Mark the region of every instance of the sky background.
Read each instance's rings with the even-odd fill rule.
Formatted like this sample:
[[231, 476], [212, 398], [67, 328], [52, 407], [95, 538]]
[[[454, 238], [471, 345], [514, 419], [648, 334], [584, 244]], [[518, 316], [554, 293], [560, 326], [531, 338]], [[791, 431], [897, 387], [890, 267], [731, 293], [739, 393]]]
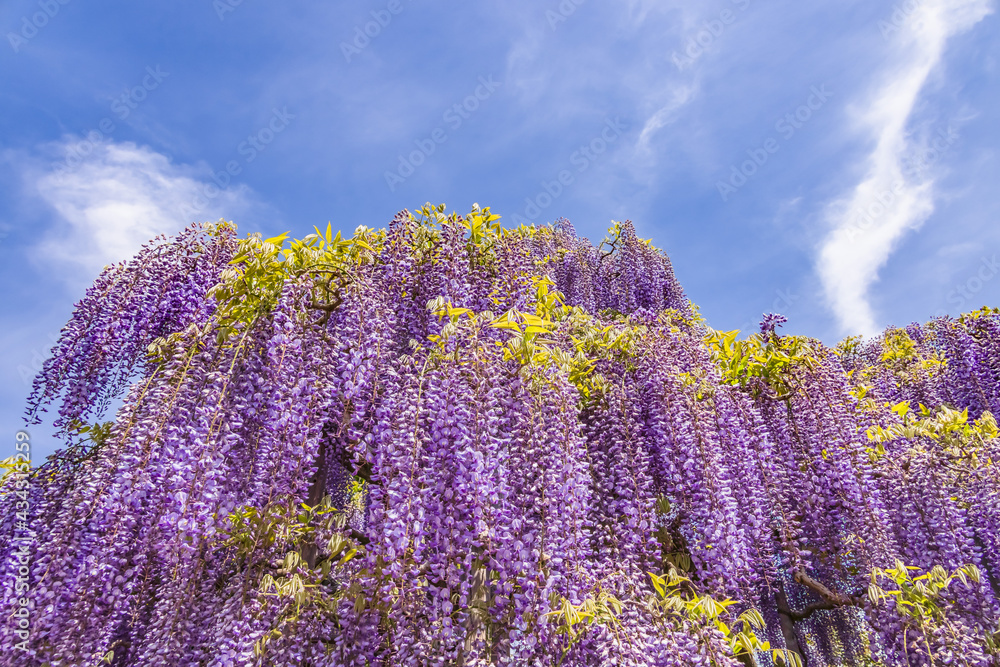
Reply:
[[[432, 201], [466, 213], [474, 202], [491, 208], [510, 224], [570, 219], [579, 233], [599, 242], [612, 220], [632, 219], [639, 233], [669, 254], [688, 294], [714, 328], [752, 330], [764, 312], [782, 312], [789, 320], [783, 331], [815, 336], [832, 345], [844, 336], [1000, 304], [1000, 189], [997, 184], [1000, 137], [1000, 31], [993, 1], [712, 0], [707, 2], [559, 0], [450, 3], [419, 0], [266, 3], [259, 0], [148, 0], [142, 3], [70, 0], [5, 0], [0, 9], [0, 268], [4, 305], [1, 309], [0, 418], [11, 437], [19, 427], [30, 384], [77, 300], [104, 265], [130, 256], [147, 238], [205, 220], [232, 219], [243, 232], [308, 234], [314, 225], [352, 231], [357, 225], [385, 226], [397, 211]], [[55, 449], [43, 428], [32, 429], [36, 462]]]

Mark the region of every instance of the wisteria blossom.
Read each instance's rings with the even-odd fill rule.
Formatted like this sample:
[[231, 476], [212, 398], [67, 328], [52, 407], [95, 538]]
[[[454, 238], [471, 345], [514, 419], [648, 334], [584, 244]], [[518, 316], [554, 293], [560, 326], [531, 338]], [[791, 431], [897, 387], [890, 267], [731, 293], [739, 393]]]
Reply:
[[[194, 225], [175, 237], [155, 239], [130, 260], [106, 268], [81, 300], [34, 385], [26, 419], [53, 423], [65, 446], [28, 476], [8, 474], [0, 484], [1, 665], [23, 667], [324, 666], [477, 666], [1000, 665], [1000, 441], [994, 416], [1000, 408], [1000, 311], [988, 310], [887, 331], [874, 340], [849, 339], [835, 349], [778, 331], [785, 318], [769, 313], [750, 337], [711, 330], [686, 297], [665, 254], [637, 236], [631, 222], [616, 223], [598, 247], [577, 236], [570, 222], [505, 230], [487, 208], [461, 216], [430, 207], [397, 215], [386, 229], [358, 228], [350, 238], [320, 230], [298, 241], [238, 236], [232, 223]], [[25, 555], [17, 511], [27, 505], [35, 532]], [[21, 622], [17, 577], [28, 583], [30, 618]]]

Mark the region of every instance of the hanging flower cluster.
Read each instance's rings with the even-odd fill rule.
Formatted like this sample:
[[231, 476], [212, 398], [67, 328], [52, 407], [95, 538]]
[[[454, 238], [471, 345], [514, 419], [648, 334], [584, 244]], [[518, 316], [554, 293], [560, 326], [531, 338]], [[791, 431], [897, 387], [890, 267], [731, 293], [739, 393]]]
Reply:
[[[299, 241], [237, 237], [232, 224], [200, 225], [145, 247], [133, 260], [107, 268], [79, 305], [34, 386], [27, 417], [36, 424], [51, 405], [65, 447], [25, 481], [13, 474], [0, 480], [0, 580], [13, 583], [27, 567], [28, 628], [14, 613], [23, 606], [13, 585], [3, 588], [0, 664], [24, 666], [478, 666], [999, 665], [1000, 655], [1000, 441], [993, 415], [1000, 407], [1000, 314], [989, 310], [829, 348], [812, 339], [778, 334], [784, 318], [769, 314], [750, 338], [710, 330], [686, 298], [665, 255], [638, 237], [631, 223], [615, 223], [599, 248], [578, 237], [569, 222], [505, 230], [488, 208], [460, 216], [429, 205], [415, 215], [403, 210], [385, 230], [358, 228], [350, 239], [321, 229]], [[18, 502], [26, 504], [36, 533], [28, 555], [14, 549]]]

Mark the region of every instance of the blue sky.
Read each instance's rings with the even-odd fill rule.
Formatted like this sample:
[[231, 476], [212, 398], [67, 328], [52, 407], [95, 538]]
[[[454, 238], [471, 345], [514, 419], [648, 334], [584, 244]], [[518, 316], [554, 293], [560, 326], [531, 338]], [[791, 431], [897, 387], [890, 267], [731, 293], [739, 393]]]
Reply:
[[[0, 416], [13, 434], [31, 381], [74, 303], [104, 264], [125, 258], [150, 236], [178, 230], [194, 220], [232, 219], [246, 232], [306, 234], [316, 225], [352, 230], [358, 225], [384, 226], [399, 209], [441, 202], [462, 213], [477, 201], [512, 222], [546, 222], [565, 215], [581, 233], [599, 241], [611, 220], [632, 219], [640, 233], [670, 254], [680, 281], [714, 327], [752, 329], [764, 311], [780, 311], [790, 319], [784, 330], [835, 342], [845, 335], [1000, 304], [1000, 188], [996, 188], [1000, 142], [999, 29], [993, 0], [826, 1], [715, 0], [710, 2], [559, 0], [453, 3], [407, 0], [272, 4], [254, 0], [151, 0], [141, 3], [70, 0], [7, 0], [0, 10], [0, 274], [3, 286]], [[36, 437], [36, 460], [53, 448]]]

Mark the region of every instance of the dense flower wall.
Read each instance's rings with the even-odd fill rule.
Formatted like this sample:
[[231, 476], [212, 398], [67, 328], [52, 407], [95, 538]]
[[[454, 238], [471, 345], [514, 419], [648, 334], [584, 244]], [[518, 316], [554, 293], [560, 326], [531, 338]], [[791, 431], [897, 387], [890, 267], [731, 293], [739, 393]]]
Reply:
[[[0, 484], [1, 664], [13, 666], [444, 665], [636, 665], [998, 665], [1000, 572], [1000, 441], [993, 416], [1000, 407], [1000, 314], [990, 310], [889, 331], [874, 340], [849, 339], [836, 348], [778, 331], [784, 319], [771, 314], [750, 338], [710, 329], [685, 296], [665, 255], [637, 237], [630, 222], [616, 224], [598, 248], [576, 235], [570, 223], [507, 230], [485, 208], [460, 217], [429, 206], [415, 215], [403, 211], [383, 230], [359, 228], [350, 239], [320, 231], [301, 240], [238, 238], [232, 224], [196, 225], [175, 237], [155, 239], [131, 260], [107, 268], [80, 302], [33, 388], [28, 420], [54, 422], [66, 446], [28, 476], [10, 471]], [[17, 615], [30, 594], [30, 619]]]

